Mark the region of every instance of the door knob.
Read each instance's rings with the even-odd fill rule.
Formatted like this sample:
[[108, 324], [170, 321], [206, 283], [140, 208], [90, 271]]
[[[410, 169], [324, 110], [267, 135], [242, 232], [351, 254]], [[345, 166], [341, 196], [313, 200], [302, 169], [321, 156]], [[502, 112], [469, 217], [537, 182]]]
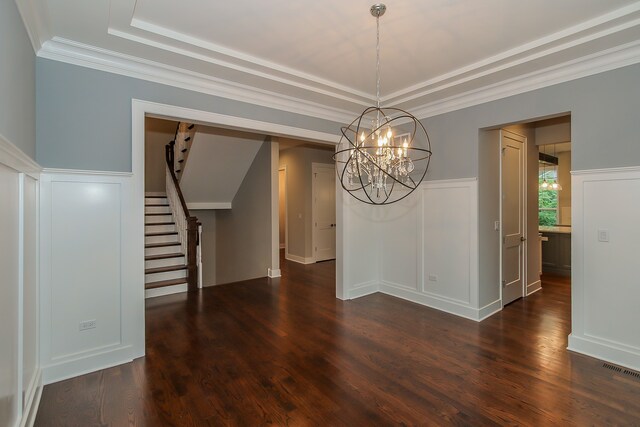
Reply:
[[520, 237], [520, 241], [524, 242], [525, 240], [526, 242], [526, 238], [524, 237]]

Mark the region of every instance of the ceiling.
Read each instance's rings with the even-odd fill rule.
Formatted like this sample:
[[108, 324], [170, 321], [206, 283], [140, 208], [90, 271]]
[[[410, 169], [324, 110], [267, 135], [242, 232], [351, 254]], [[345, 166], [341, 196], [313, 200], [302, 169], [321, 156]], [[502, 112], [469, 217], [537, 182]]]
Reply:
[[[373, 0], [326, 0], [322, 2], [279, 0], [238, 0], [223, 2], [207, 0], [16, 0], [39, 56], [143, 78], [333, 120], [341, 121], [373, 103], [375, 91], [375, 19], [368, 13]], [[634, 63], [640, 62], [640, 0], [386, 0], [387, 12], [381, 19], [381, 94], [384, 105], [416, 110], [414, 114], [423, 117]]]

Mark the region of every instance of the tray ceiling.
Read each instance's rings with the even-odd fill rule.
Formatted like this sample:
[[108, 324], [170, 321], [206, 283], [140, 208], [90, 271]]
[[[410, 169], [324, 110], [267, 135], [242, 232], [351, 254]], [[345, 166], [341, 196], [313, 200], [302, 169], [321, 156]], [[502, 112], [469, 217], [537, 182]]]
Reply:
[[[41, 56], [59, 59], [74, 57], [77, 62], [94, 54], [103, 63], [111, 56], [121, 63], [126, 60], [227, 85], [239, 90], [249, 90], [279, 99], [281, 104], [294, 100], [344, 113], [358, 111], [372, 102], [375, 89], [375, 19], [368, 14], [372, 0], [328, 0], [317, 2], [287, 0], [215, 2], [208, 0], [96, 0], [85, 2], [66, 0], [16, 0]], [[385, 104], [407, 108], [422, 108], [427, 115], [429, 105], [452, 101], [461, 96], [549, 71], [602, 57], [604, 62], [615, 53], [619, 66], [640, 61], [640, 2], [624, 0], [486, 0], [387, 0], [387, 14], [381, 18], [381, 44], [382, 96]], [[579, 68], [583, 75], [590, 67]]]

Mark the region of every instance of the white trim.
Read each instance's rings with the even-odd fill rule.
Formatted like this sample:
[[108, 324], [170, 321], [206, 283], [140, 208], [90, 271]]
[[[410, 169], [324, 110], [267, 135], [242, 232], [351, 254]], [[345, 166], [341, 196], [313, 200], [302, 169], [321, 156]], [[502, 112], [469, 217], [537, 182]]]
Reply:
[[167, 197], [166, 192], [145, 192], [145, 197], [152, 197], [165, 198]]
[[349, 290], [348, 293], [347, 299], [355, 299], [359, 298], [379, 292], [380, 292], [380, 284], [376, 281], [372, 281], [359, 284]]
[[43, 168], [42, 173], [50, 174], [52, 175], [56, 174], [71, 175], [94, 176], [124, 177], [132, 177], [132, 172], [110, 171], [81, 170], [75, 169], [49, 168]]
[[527, 285], [526, 290], [526, 296], [529, 296], [542, 289], [542, 284], [541, 280], [538, 280], [534, 282]]
[[640, 173], [640, 166], [634, 166], [630, 167], [623, 167], [604, 169], [592, 169], [582, 170], [570, 171], [570, 174], [574, 176], [588, 175], [601, 174], [608, 174], [631, 173]]
[[417, 118], [422, 119], [501, 99], [566, 82], [620, 68], [640, 62], [640, 43], [634, 42], [602, 52], [547, 68], [500, 81], [496, 83], [430, 102], [425, 103], [410, 110]]
[[577, 336], [573, 333], [568, 336], [568, 345], [567, 349], [599, 359], [640, 371], [640, 350], [621, 345], [617, 345], [609, 341], [601, 341], [593, 337], [581, 336]]
[[206, 210], [227, 209], [232, 209], [232, 202], [192, 202], [187, 204], [188, 209], [199, 210]]
[[42, 46], [43, 42], [50, 38], [49, 23], [49, 13], [46, 2], [42, 2], [31, 0], [15, 0], [16, 4], [35, 53], [39, 51]]
[[475, 321], [480, 321], [480, 310], [469, 305], [460, 303], [431, 294], [414, 290], [392, 286], [387, 283], [383, 283], [378, 287], [381, 293], [407, 300], [413, 302], [435, 309]]
[[164, 119], [178, 119], [196, 124], [213, 125], [219, 127], [231, 129], [257, 132], [272, 136], [292, 137], [309, 141], [336, 145], [339, 141], [340, 135], [273, 123], [255, 120], [242, 117], [227, 115], [177, 106], [135, 99], [132, 99], [133, 104], [149, 116]]
[[[45, 42], [37, 54], [39, 57], [152, 82], [221, 97], [260, 106], [347, 124], [352, 121], [355, 113], [351, 111], [332, 107], [266, 90], [224, 80], [207, 75], [116, 52], [103, 49], [58, 37], [54, 37]], [[358, 107], [367, 103], [359, 102]]]
[[169, 295], [179, 293], [187, 292], [189, 286], [185, 283], [181, 284], [145, 290], [145, 299], [150, 298]]
[[0, 163], [19, 172], [24, 173], [35, 179], [39, 179], [39, 174], [42, 170], [41, 166], [37, 163], [21, 150], [2, 135], [0, 133]]
[[315, 261], [313, 257], [304, 257], [296, 255], [291, 254], [287, 252], [286, 254], [285, 252], [285, 259], [298, 263], [308, 265], [306, 264], [311, 264], [315, 263]]
[[54, 364], [49, 365], [43, 368], [43, 384], [46, 385], [105, 369], [131, 362], [131, 350], [130, 346], [125, 346], [107, 350], [94, 354], [90, 357], [83, 357], [76, 359], [67, 360]]
[[19, 426], [22, 427], [30, 427], [34, 425], [35, 420], [38, 410], [43, 388], [42, 379], [42, 372], [39, 367], [33, 376], [24, 396], [25, 400], [24, 410]]
[[480, 322], [490, 317], [498, 312], [502, 311], [502, 301], [499, 299], [483, 307], [478, 310], [478, 321]]
[[281, 277], [281, 271], [280, 269], [276, 269], [268, 268], [267, 276], [270, 278], [276, 278]]

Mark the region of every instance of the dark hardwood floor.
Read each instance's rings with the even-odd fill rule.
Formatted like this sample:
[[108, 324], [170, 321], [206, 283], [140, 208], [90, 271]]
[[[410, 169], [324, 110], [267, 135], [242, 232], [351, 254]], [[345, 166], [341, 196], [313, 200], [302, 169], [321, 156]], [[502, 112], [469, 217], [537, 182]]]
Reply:
[[147, 356], [125, 365], [45, 386], [36, 426], [237, 426], [284, 425], [295, 426], [482, 425], [640, 425], [640, 380], [603, 367], [603, 362], [565, 350], [570, 329], [570, 286], [567, 279], [546, 277], [542, 291], [514, 303], [481, 324], [381, 294], [345, 302], [335, 299], [333, 261], [307, 266], [284, 262], [281, 280], [260, 279], [206, 289], [200, 293], [156, 298], [147, 301]]

